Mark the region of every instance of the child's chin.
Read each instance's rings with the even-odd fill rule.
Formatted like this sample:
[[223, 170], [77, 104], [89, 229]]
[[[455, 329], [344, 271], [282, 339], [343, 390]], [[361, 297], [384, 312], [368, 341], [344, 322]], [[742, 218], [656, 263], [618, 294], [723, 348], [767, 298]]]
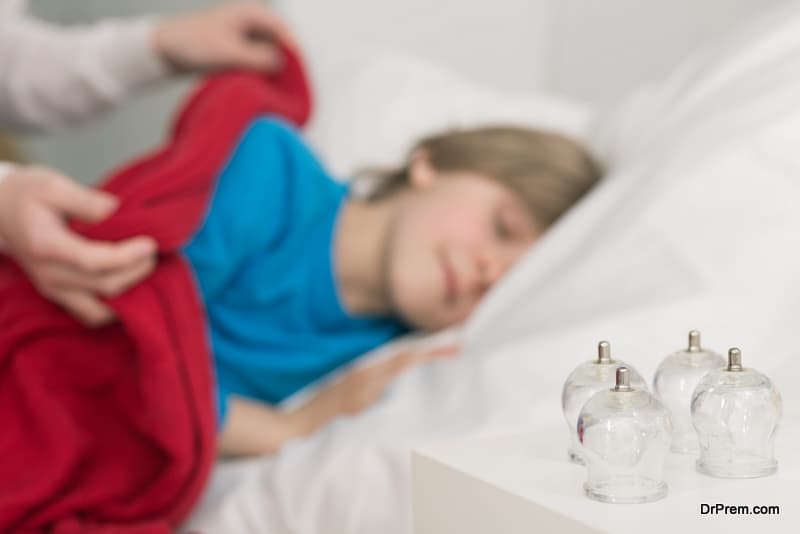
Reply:
[[423, 324], [418, 328], [421, 330], [428, 331], [432, 332], [441, 330], [453, 325], [457, 323], [457, 321], [452, 320], [444, 318], [440, 316], [433, 315], [425, 319], [427, 320], [422, 321]]
[[409, 306], [406, 311], [400, 310], [399, 316], [408, 326], [415, 330], [426, 331], [434, 331], [439, 330], [444, 327], [444, 322], [442, 318], [438, 317], [435, 311], [429, 308]]

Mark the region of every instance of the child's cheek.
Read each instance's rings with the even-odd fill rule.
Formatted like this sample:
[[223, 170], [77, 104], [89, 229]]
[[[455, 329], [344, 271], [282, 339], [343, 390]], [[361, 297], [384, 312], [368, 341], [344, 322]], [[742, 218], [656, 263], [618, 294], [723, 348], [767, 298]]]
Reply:
[[451, 240], [462, 244], [469, 247], [472, 247], [484, 244], [491, 235], [491, 229], [487, 229], [486, 225], [472, 217], [466, 217], [449, 226], [449, 230], [451, 234]]
[[483, 240], [491, 229], [484, 219], [481, 213], [460, 209], [446, 209], [439, 212], [437, 216], [437, 223], [433, 227], [439, 227], [443, 235], [448, 240], [453, 240], [466, 243], [471, 243]]

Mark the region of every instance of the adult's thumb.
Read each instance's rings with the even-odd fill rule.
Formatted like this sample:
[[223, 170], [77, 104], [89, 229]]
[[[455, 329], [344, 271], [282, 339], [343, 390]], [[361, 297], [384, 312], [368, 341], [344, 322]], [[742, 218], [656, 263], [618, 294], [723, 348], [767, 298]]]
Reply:
[[87, 187], [67, 179], [60, 181], [58, 186], [51, 189], [48, 200], [57, 209], [67, 215], [85, 222], [98, 222], [110, 216], [116, 209], [118, 205], [118, 201], [116, 197], [106, 192]]

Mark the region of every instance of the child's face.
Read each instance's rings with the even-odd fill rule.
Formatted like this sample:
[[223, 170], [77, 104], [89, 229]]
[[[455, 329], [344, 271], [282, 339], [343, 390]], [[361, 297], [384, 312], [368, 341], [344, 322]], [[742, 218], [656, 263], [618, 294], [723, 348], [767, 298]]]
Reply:
[[469, 315], [483, 296], [536, 239], [540, 232], [532, 218], [515, 194], [497, 181], [467, 172], [441, 173], [418, 161], [409, 169], [412, 189], [407, 198], [398, 208], [391, 228], [387, 253], [387, 283], [395, 311], [414, 327], [432, 330], [458, 323]]

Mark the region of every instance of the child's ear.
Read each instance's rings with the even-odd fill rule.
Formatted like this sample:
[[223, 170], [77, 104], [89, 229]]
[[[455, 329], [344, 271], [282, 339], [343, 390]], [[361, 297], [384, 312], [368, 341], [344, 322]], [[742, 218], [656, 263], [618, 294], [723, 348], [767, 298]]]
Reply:
[[408, 180], [413, 189], [425, 189], [433, 185], [437, 178], [437, 174], [436, 169], [432, 166], [428, 152], [423, 149], [417, 149], [411, 154], [408, 169]]

